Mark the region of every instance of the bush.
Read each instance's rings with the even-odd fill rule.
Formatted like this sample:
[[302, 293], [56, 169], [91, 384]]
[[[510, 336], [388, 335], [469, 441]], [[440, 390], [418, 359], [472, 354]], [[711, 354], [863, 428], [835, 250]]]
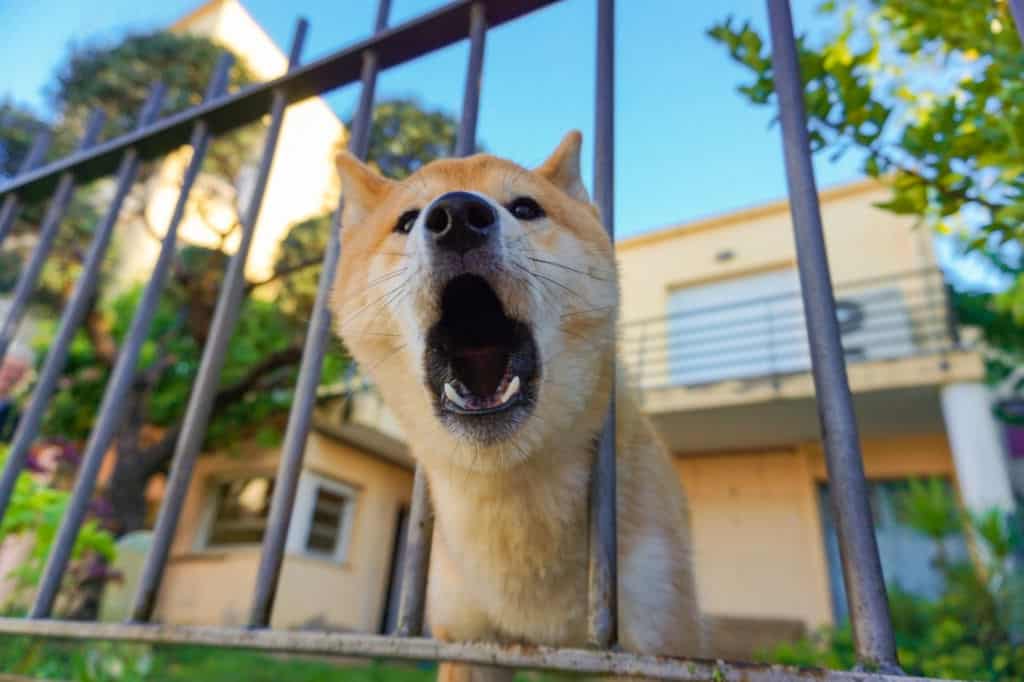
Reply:
[[[33, 538], [32, 547], [25, 561], [4, 577], [13, 580], [15, 591], [3, 609], [8, 612], [22, 606], [37, 586], [70, 498], [70, 492], [43, 483], [33, 474], [41, 468], [33, 456], [18, 479], [8, 508], [0, 524], [0, 544], [11, 537], [28, 536]], [[115, 559], [116, 547], [112, 534], [103, 528], [98, 519], [90, 518], [83, 523], [74, 546], [61, 595], [60, 607], [64, 613], [73, 613], [79, 606], [81, 589], [84, 585], [109, 578], [106, 568]], [[57, 460], [65, 459], [70, 466], [77, 464], [74, 449], [61, 445]], [[0, 445], [0, 468], [6, 460], [6, 447]]]
[[[933, 677], [1007, 682], [1024, 680], [1024, 567], [1014, 561], [1014, 550], [1023, 548], [1019, 523], [994, 510], [981, 515], [971, 515], [957, 509], [939, 481], [915, 481], [901, 500], [904, 518], [912, 527], [934, 539], [940, 548], [950, 535], [965, 529], [974, 554], [970, 560], [952, 562], [940, 549], [935, 562], [945, 581], [944, 593], [931, 602], [892, 588], [888, 593], [901, 666], [909, 674]], [[767, 660], [784, 664], [849, 669], [856, 663], [851, 629], [847, 626], [823, 628], [807, 639], [777, 647], [761, 657]]]

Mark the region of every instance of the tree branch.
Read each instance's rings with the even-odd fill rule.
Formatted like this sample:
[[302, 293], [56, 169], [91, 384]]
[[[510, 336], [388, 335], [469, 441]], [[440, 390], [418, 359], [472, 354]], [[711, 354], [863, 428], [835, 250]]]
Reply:
[[257, 288], [264, 286], [273, 282], [314, 266], [319, 265], [323, 262], [322, 256], [318, 256], [288, 266], [275, 271], [272, 275], [261, 281], [246, 283], [246, 290], [247, 293]]
[[915, 177], [922, 183], [935, 188], [945, 199], [957, 200], [967, 203], [975, 203], [993, 213], [1003, 207], [982, 197], [971, 196], [964, 190], [954, 190], [940, 186], [938, 183], [922, 174], [919, 170], [910, 167], [900, 162], [884, 151], [873, 145], [864, 145], [857, 142], [845, 129], [842, 125], [824, 118], [815, 118], [819, 123], [833, 132], [839, 137], [844, 139], [851, 144], [862, 148], [899, 172]]
[[98, 358], [109, 368], [113, 367], [118, 351], [118, 346], [106, 325], [101, 314], [96, 308], [96, 298], [94, 294], [85, 318], [85, 329]]
[[[263, 379], [274, 372], [297, 362], [301, 359], [301, 346], [293, 345], [273, 353], [251, 369], [242, 379], [218, 392], [213, 401], [213, 411], [214, 415], [242, 397], [251, 390], [260, 386]], [[145, 460], [144, 469], [147, 477], [157, 473], [164, 469], [173, 456], [177, 441], [181, 431], [180, 422], [167, 430], [162, 438], [156, 443], [139, 451], [138, 456]]]
[[251, 368], [248, 374], [238, 381], [218, 392], [214, 399], [214, 412], [241, 398], [249, 391], [257, 387], [264, 377], [278, 370], [298, 362], [301, 358], [302, 348], [298, 345], [292, 345], [269, 355], [261, 362]]

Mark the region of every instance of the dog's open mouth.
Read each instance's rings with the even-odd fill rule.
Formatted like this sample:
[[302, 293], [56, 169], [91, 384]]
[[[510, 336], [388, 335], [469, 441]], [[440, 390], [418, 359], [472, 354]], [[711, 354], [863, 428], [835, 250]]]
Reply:
[[428, 380], [440, 412], [484, 422], [487, 415], [495, 416], [532, 405], [534, 390], [533, 384], [538, 372], [537, 356], [531, 330], [526, 323], [508, 317], [495, 291], [481, 276], [464, 274], [454, 278], [445, 287], [441, 296], [441, 317], [428, 334], [425, 362]]

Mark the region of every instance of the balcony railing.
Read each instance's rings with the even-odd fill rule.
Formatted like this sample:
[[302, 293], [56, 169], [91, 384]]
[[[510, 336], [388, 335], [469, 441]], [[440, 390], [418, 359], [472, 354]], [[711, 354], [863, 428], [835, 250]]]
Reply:
[[[624, 323], [620, 341], [620, 355], [632, 384], [642, 390], [706, 385], [733, 380], [749, 381], [775, 379], [812, 370], [803, 303], [798, 288], [789, 292], [767, 296], [746, 298], [718, 305], [683, 308], [660, 317]], [[948, 352], [960, 347], [956, 321], [943, 275], [937, 268], [836, 284], [836, 311], [844, 354], [848, 363], [879, 361]]]

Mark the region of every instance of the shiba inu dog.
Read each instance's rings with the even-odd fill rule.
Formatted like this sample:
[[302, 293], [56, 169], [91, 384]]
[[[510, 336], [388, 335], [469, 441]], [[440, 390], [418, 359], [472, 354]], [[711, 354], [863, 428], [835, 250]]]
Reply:
[[[430, 163], [402, 182], [389, 181], [345, 152], [337, 159], [344, 197], [341, 265], [331, 304], [338, 333], [402, 424], [414, 456], [425, 469], [436, 516], [427, 615], [433, 635], [441, 640], [518, 642], [576, 647], [586, 643], [588, 490], [592, 461], [613, 385], [618, 286], [613, 247], [580, 178], [580, 133], [571, 131], [545, 162], [531, 171], [488, 154]], [[688, 511], [676, 471], [650, 425], [620, 385], [617, 400], [619, 639], [625, 649], [640, 653], [699, 656], [703, 653], [703, 636], [691, 560]], [[442, 677], [461, 676], [456, 666], [443, 666]]]

